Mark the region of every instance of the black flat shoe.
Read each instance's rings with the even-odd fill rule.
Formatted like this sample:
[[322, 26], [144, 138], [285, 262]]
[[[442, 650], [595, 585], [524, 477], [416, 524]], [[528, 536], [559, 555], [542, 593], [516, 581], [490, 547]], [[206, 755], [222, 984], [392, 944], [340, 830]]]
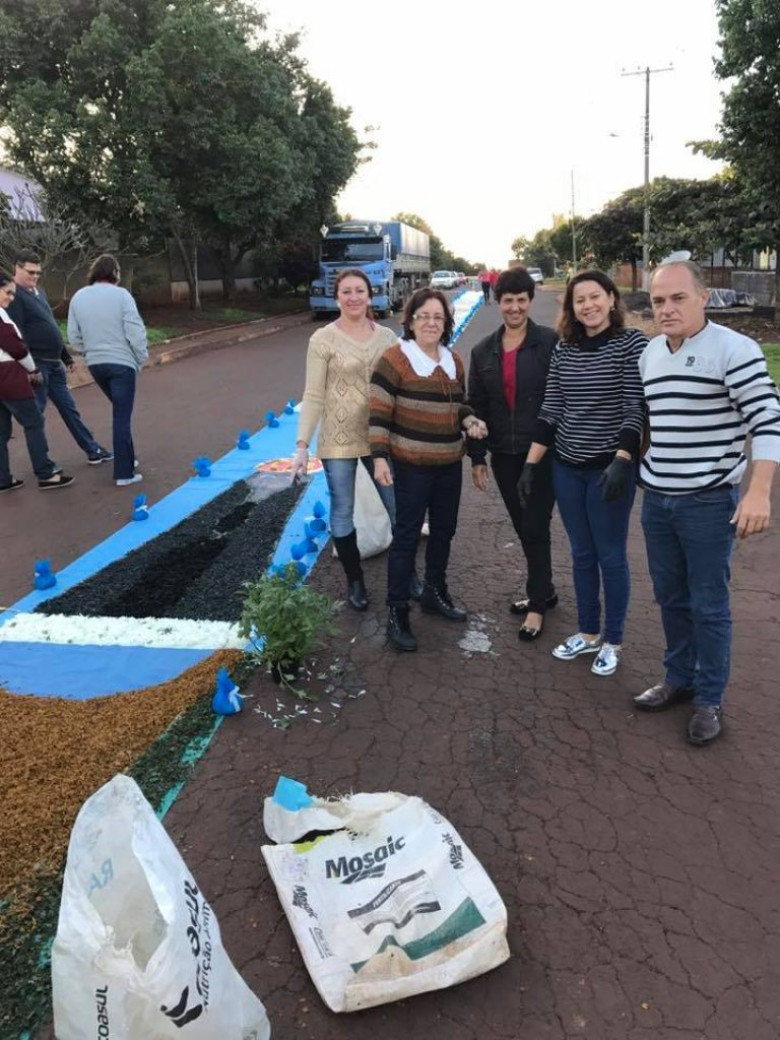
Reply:
[[518, 640], [530, 642], [536, 640], [542, 633], [543, 627], [535, 628], [526, 625], [522, 625], [518, 632]]
[[[529, 599], [524, 599], [510, 604], [509, 609], [510, 613], [517, 616], [522, 616], [528, 612], [530, 604]], [[545, 603], [545, 609], [551, 609], [558, 605], [558, 595], [555, 593], [547, 599]]]
[[347, 600], [351, 608], [357, 611], [362, 612], [367, 609], [369, 600], [365, 585], [362, 580], [348, 582], [348, 591]]

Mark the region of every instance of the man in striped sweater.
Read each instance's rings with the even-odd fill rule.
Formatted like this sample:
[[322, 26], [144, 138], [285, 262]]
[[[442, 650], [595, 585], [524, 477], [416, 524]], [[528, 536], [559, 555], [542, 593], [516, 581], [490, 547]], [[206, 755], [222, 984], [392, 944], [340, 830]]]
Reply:
[[[770, 490], [780, 456], [780, 403], [761, 348], [753, 340], [705, 319], [707, 292], [699, 268], [688, 260], [663, 264], [652, 274], [651, 295], [655, 321], [661, 332], [644, 350], [639, 364], [649, 415], [652, 442], [639, 470], [644, 492], [642, 520], [654, 593], [661, 610], [666, 642], [664, 680], [633, 699], [639, 710], [659, 712], [683, 701], [694, 701], [687, 736], [692, 745], [707, 745], [723, 733], [722, 705], [730, 668], [731, 620], [729, 597], [730, 562], [735, 536], [743, 538], [766, 529], [770, 516]], [[748, 432], [751, 436], [752, 467], [746, 491], [740, 500], [738, 487], [747, 467], [745, 444]]]

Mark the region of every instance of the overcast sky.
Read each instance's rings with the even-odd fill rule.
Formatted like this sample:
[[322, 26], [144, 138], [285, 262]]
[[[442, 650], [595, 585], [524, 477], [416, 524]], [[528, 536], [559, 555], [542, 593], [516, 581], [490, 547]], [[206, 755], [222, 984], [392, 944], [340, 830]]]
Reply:
[[331, 84], [337, 103], [351, 107], [356, 130], [373, 124], [376, 147], [371, 162], [362, 166], [339, 199], [340, 210], [362, 218], [385, 219], [399, 210], [420, 213], [450, 249], [468, 259], [502, 267], [509, 260], [512, 239], [551, 225], [553, 213], [570, 214], [573, 178], [577, 214], [588, 215], [626, 188], [643, 183], [644, 76], [622, 77], [621, 72], [674, 65], [673, 71], [651, 76], [651, 176], [710, 177], [718, 165], [693, 154], [685, 142], [716, 136], [722, 84], [714, 78], [712, 63], [718, 36], [713, 0], [597, 0], [520, 0], [462, 5], [403, 0], [381, 5], [327, 0], [254, 0], [268, 15], [270, 29], [303, 31], [301, 49], [313, 74]]

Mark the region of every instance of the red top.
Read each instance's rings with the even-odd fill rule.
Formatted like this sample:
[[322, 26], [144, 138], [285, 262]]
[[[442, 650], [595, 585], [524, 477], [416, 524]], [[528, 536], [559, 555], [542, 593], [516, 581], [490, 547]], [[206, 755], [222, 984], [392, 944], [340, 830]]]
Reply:
[[519, 347], [508, 351], [504, 350], [502, 357], [502, 370], [504, 394], [511, 413], [515, 410], [517, 388], [516, 371], [517, 351]]
[[27, 356], [29, 352], [25, 343], [18, 334], [12, 324], [0, 320], [0, 347], [12, 360], [0, 360], [0, 400], [21, 400], [35, 396], [29, 380], [29, 373], [20, 363], [21, 359]]

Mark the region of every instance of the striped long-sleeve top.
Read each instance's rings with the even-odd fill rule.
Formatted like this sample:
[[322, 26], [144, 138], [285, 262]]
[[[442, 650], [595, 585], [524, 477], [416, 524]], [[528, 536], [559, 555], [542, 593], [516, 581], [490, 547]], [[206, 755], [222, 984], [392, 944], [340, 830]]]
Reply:
[[554, 447], [556, 457], [566, 465], [593, 468], [607, 466], [617, 450], [624, 449], [637, 458], [645, 414], [645, 409], [638, 361], [649, 340], [640, 330], [627, 329], [616, 334], [606, 331], [575, 345], [561, 340], [554, 349], [543, 404], [534, 430], [533, 441]]
[[726, 327], [708, 322], [702, 331], [684, 341], [677, 351], [671, 352], [664, 335], [653, 338], [638, 362], [649, 413], [651, 442], [640, 469], [640, 482], [647, 488], [667, 495], [692, 493], [724, 484], [738, 484], [746, 468], [745, 443], [750, 432], [752, 459], [780, 462], [780, 403], [777, 390], [768, 373], [764, 354], [756, 342]]
[[465, 402], [465, 375], [462, 360], [454, 353], [455, 378], [451, 379], [438, 365], [430, 376], [418, 376], [399, 344], [387, 350], [376, 363], [370, 383], [370, 442], [372, 455], [415, 466], [444, 465], [460, 461], [465, 452], [462, 428], [463, 419], [475, 413]]

